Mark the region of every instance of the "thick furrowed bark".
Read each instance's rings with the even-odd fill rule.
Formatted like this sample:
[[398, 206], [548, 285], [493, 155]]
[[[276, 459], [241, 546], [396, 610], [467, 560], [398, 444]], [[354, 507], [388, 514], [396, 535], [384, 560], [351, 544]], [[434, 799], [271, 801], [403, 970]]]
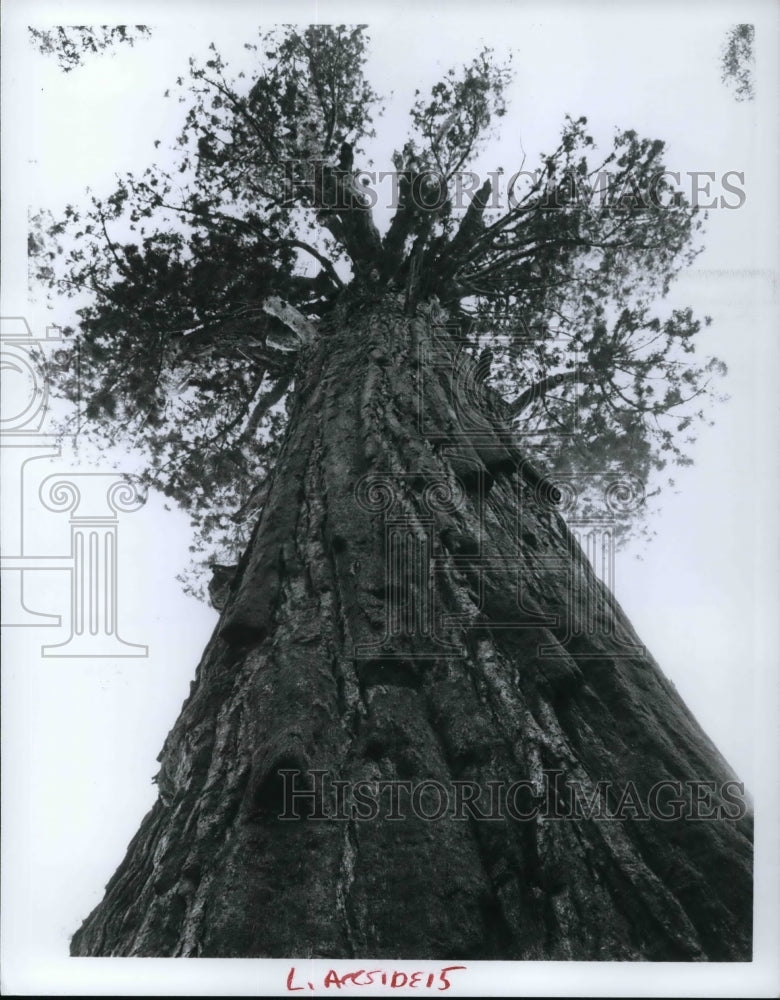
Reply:
[[[306, 818], [312, 803], [300, 802], [300, 820], [279, 820], [285, 804], [283, 770], [299, 771], [297, 787], [309, 787], [312, 771], [354, 787], [359, 781], [468, 782], [489, 794], [490, 782], [539, 781], [551, 771], [593, 793], [601, 780], [622, 788], [633, 781], [642, 802], [659, 780], [723, 782], [734, 777], [638, 639], [618, 604], [596, 577], [536, 478], [523, 472], [523, 460], [479, 391], [459, 379], [468, 369], [451, 342], [437, 342], [432, 306], [409, 319], [392, 300], [356, 311], [314, 346], [298, 379], [294, 413], [265, 507], [187, 701], [161, 754], [160, 799], [145, 819], [103, 900], [73, 938], [73, 955], [131, 955], [567, 959], [746, 960], [751, 954], [751, 818], [712, 821], [563, 818], [419, 818], [402, 798], [403, 820], [389, 818], [386, 797], [376, 819]], [[431, 785], [417, 804], [431, 814], [438, 804]], [[332, 817], [337, 807], [328, 796], [316, 805]]]

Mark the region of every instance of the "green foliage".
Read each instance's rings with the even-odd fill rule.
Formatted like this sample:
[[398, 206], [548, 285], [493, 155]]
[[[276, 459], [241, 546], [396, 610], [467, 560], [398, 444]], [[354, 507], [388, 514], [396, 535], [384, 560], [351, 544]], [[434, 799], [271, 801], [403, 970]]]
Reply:
[[[701, 322], [687, 308], [656, 316], [652, 306], [667, 294], [674, 276], [698, 254], [703, 217], [665, 178], [664, 143], [620, 130], [608, 154], [599, 156], [585, 118], [566, 118], [558, 147], [512, 184], [505, 209], [490, 211], [487, 185], [464, 212], [456, 199], [460, 177], [491, 130], [506, 114], [504, 96], [510, 73], [486, 50], [461, 71], [449, 70], [427, 98], [416, 93], [409, 140], [395, 156], [400, 204], [383, 238], [356, 187], [353, 160], [372, 133], [381, 102], [363, 75], [368, 38], [362, 27], [314, 26], [267, 31], [247, 47], [258, 54], [256, 76], [230, 79], [214, 45], [204, 66], [191, 59], [189, 79], [177, 82], [178, 100], [187, 106], [172, 162], [118, 178], [115, 190], [83, 207], [67, 206], [62, 219], [34, 217], [30, 240], [32, 276], [59, 296], [77, 296], [79, 321], [56, 370], [58, 391], [83, 409], [89, 437], [138, 448], [145, 454], [147, 481], [189, 512], [198, 531], [195, 552], [215, 551], [219, 562], [234, 562], [250, 531], [286, 420], [285, 395], [294, 384], [296, 358], [277, 312], [266, 307], [271, 295], [292, 306], [304, 327], [326, 317], [349, 290], [369, 282], [374, 293], [404, 291], [410, 304], [434, 294], [455, 315], [475, 352], [488, 341], [494, 351], [493, 386], [509, 401], [515, 424], [549, 472], [602, 475], [629, 471], [645, 486], [670, 464], [685, 464], [721, 362], [696, 357]], [[437, 186], [438, 197], [419, 203], [419, 181]]]

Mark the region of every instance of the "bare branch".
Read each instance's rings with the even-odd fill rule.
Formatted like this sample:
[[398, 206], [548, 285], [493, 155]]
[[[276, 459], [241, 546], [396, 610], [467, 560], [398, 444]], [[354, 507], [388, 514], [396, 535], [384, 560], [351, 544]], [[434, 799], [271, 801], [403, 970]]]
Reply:
[[284, 395], [292, 380], [292, 373], [283, 376], [265, 393], [259, 399], [253, 409], [239, 438], [240, 443], [250, 440], [256, 432], [263, 415], [269, 411]]
[[272, 296], [263, 301], [262, 307], [265, 312], [279, 320], [294, 336], [279, 337], [270, 332], [266, 335], [266, 342], [269, 347], [286, 352], [295, 351], [302, 345], [309, 343], [317, 337], [316, 327], [298, 310], [278, 296]]

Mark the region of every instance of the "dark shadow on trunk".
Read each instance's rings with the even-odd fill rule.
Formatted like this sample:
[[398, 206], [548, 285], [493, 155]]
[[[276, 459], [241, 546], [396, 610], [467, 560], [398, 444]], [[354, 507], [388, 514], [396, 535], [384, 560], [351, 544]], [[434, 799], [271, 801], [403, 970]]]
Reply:
[[[595, 575], [559, 511], [561, 498], [518, 450], [488, 389], [481, 386], [430, 302], [408, 316], [397, 298], [346, 306], [301, 359], [287, 435], [263, 511], [183, 710], [161, 751], [160, 798], [142, 824], [102, 901], [73, 938], [73, 955], [155, 956], [749, 961], [752, 937], [752, 818], [735, 807], [729, 768], [643, 646], [614, 598]], [[618, 816], [588, 817], [588, 801]]]

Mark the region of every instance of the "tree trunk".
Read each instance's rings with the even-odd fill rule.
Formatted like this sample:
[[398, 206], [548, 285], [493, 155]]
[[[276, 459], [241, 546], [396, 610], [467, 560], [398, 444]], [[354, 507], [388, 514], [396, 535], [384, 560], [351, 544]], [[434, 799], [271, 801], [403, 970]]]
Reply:
[[[752, 919], [752, 818], [735, 807], [730, 770], [637, 637], [613, 596], [595, 575], [559, 512], [566, 498], [538, 476], [512, 441], [488, 388], [472, 381], [473, 367], [431, 302], [407, 316], [399, 299], [389, 297], [346, 306], [301, 358], [287, 436], [263, 511], [187, 700], [161, 754], [160, 797], [143, 821], [103, 899], [72, 939], [73, 955], [465, 959], [750, 960]], [[589, 816], [583, 801], [596, 797], [607, 817]], [[317, 788], [310, 799], [290, 793]]]

